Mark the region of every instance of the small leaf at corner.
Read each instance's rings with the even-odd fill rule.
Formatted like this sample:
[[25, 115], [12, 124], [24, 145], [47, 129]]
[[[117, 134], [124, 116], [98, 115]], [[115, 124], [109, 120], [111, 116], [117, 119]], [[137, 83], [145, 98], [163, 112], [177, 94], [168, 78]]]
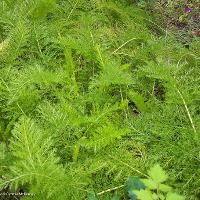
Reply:
[[184, 197], [180, 195], [175, 193], [169, 192], [167, 195], [167, 196], [166, 200], [184, 200], [185, 198]]
[[127, 189], [128, 197], [132, 200], [137, 200], [137, 198], [133, 191], [143, 189], [145, 189], [145, 186], [143, 182], [137, 177], [129, 177], [127, 183]]
[[149, 175], [153, 180], [154, 181], [158, 184], [163, 182], [167, 180], [168, 176], [167, 175], [160, 165], [156, 164], [158, 165], [156, 165], [149, 170], [148, 173]]
[[97, 200], [99, 199], [95, 197], [97, 196], [93, 193], [90, 193], [88, 196], [88, 200]]
[[142, 200], [153, 200], [153, 196], [150, 190], [146, 189], [144, 190], [134, 191], [135, 195], [136, 193], [137, 199]]

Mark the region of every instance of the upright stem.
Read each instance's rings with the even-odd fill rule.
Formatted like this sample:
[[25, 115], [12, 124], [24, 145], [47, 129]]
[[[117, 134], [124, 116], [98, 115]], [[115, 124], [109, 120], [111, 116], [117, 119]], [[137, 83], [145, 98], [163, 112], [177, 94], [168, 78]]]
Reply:
[[177, 89], [178, 92], [183, 102], [185, 108], [190, 121], [192, 127], [195, 134], [195, 138], [197, 133], [195, 126], [191, 115], [185, 100], [183, 97], [183, 96], [179, 90]]

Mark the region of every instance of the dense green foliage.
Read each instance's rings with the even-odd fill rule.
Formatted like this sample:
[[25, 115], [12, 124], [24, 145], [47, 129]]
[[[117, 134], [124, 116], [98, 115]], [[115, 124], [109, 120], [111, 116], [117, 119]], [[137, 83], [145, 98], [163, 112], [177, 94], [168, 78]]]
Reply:
[[[176, 41], [171, 33], [163, 28], [145, 11], [138, 7], [130, 0], [34, 0], [27, 1], [21, 0], [1, 0], [0, 5], [0, 148], [1, 165], [0, 172], [1, 177], [0, 186], [2, 190], [13, 191], [21, 190], [35, 193], [34, 199], [70, 200], [87, 198], [89, 192], [97, 193], [123, 184], [129, 175], [144, 177], [146, 170], [157, 162], [170, 174], [170, 184], [188, 199], [197, 200], [200, 195], [200, 155], [199, 151], [200, 131], [200, 90], [199, 67], [200, 43], [198, 38], [193, 38], [189, 50]], [[123, 197], [123, 188], [116, 191]], [[104, 199], [104, 194], [98, 198]]]

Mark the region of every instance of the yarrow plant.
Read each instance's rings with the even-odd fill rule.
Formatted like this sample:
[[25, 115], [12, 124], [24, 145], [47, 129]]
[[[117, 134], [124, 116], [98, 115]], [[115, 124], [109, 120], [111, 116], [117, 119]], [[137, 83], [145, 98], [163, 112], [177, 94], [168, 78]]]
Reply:
[[[199, 156], [200, 126], [200, 100], [199, 86], [200, 44], [196, 37], [191, 37], [189, 48], [185, 48], [179, 35], [179, 39], [168, 29], [162, 24], [165, 19], [155, 11], [151, 13], [152, 4], [159, 1], [145, 1], [145, 6], [138, 5], [138, 1], [122, 0], [0, 0], [0, 7], [0, 188], [1, 192], [16, 193], [34, 193], [33, 200], [85, 200], [90, 191], [94, 191], [93, 198], [104, 199], [130, 198], [144, 199], [153, 198], [169, 200], [173, 198], [181, 198], [174, 191], [184, 195], [187, 200], [198, 200], [199, 196], [200, 164]], [[159, 165], [152, 167], [156, 163], [160, 163], [170, 174], [169, 180], [165, 173]], [[187, 3], [190, 9], [189, 15], [194, 12], [194, 8]], [[176, 186], [176, 190], [172, 190], [169, 185]], [[19, 199], [27, 200], [29, 198], [24, 196]], [[163, 13], [169, 14], [166, 8]], [[150, 168], [149, 172], [145, 175], [145, 171]], [[180, 12], [185, 12], [182, 6]]]

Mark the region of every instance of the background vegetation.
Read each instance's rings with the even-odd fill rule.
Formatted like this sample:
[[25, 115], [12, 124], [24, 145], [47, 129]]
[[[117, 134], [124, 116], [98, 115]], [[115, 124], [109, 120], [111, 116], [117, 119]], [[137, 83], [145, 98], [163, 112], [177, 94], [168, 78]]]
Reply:
[[[188, 49], [162, 24], [162, 19], [155, 13], [151, 3], [144, 6], [137, 1], [113, 0], [32, 0], [28, 1], [20, 0], [1, 0], [0, 5], [0, 148], [1, 167], [0, 172], [1, 179], [0, 186], [3, 191], [22, 191], [35, 193], [34, 199], [70, 200], [77, 199], [86, 199], [89, 192], [100, 193], [99, 198], [104, 199], [108, 198], [106, 193], [101, 192], [124, 184], [129, 176], [138, 176], [142, 178], [148, 169], [157, 162], [170, 174], [169, 182], [187, 199], [194, 200], [200, 199], [200, 154], [199, 150], [200, 128], [200, 90], [199, 67], [200, 43], [198, 37], [190, 37]], [[122, 200], [129, 197], [124, 197], [123, 186], [116, 190]], [[154, 12], [149, 14], [146, 9]], [[26, 199], [31, 197], [22, 197]]]

